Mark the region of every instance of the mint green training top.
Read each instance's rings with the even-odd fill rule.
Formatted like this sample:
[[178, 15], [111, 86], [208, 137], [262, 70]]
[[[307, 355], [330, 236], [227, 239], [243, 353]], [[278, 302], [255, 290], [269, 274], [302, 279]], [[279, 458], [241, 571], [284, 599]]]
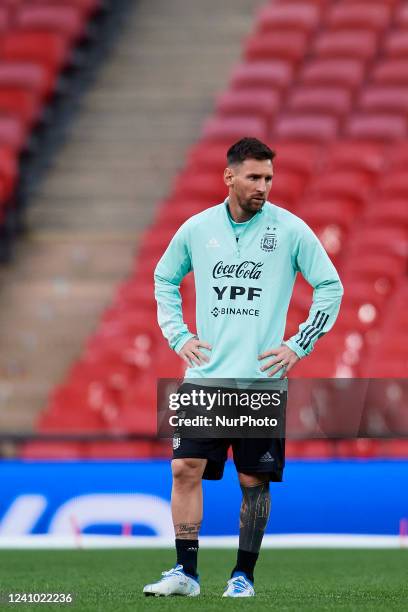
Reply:
[[312, 305], [307, 320], [300, 325], [298, 333], [285, 342], [301, 359], [312, 351], [316, 341], [332, 327], [337, 317], [343, 292], [343, 288], [336, 270], [318, 239], [305, 222], [287, 210], [268, 202], [240, 230], [238, 240], [233, 228], [226, 201], [191, 217], [177, 231], [155, 269], [155, 295], [158, 306], [158, 322], [171, 348], [178, 352], [193, 335], [183, 321], [181, 297], [179, 287], [182, 280], [190, 271], [194, 272], [196, 293], [196, 321], [198, 337], [212, 346], [212, 350], [199, 349], [209, 357], [209, 363], [199, 366], [195, 365], [187, 369], [185, 378], [266, 378], [269, 371], [261, 372], [260, 367], [267, 360], [258, 361], [258, 355], [282, 344], [288, 308], [297, 272], [301, 273], [314, 289]]

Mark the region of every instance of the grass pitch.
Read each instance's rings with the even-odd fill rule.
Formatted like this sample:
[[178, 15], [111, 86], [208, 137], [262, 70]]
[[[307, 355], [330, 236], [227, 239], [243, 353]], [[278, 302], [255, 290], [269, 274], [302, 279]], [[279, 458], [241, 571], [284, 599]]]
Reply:
[[[387, 612], [408, 610], [408, 550], [262, 550], [255, 577], [256, 597], [243, 600], [220, 599], [235, 558], [235, 552], [231, 550], [203, 550], [199, 552], [202, 595], [196, 598], [169, 597], [165, 598], [145, 597], [142, 593], [143, 584], [159, 579], [161, 572], [170, 568], [174, 563], [174, 553], [169, 550], [135, 550], [0, 551], [0, 574], [1, 610], [62, 610], [117, 612], [200, 610], [207, 612], [223, 610], [249, 609], [253, 611], [269, 610], [298, 612], [347, 611]], [[37, 604], [5, 604], [5, 597], [8, 592], [45, 593], [74, 593], [74, 603], [69, 605]]]

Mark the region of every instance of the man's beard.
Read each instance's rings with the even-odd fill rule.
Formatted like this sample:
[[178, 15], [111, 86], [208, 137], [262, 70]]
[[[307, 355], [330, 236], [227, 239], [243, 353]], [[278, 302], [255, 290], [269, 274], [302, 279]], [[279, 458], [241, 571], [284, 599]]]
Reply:
[[251, 199], [246, 200], [242, 203], [241, 204], [241, 208], [246, 212], [251, 212], [253, 213], [259, 211], [257, 210], [261, 210], [266, 201], [265, 198], [257, 199], [253, 198], [249, 198]]

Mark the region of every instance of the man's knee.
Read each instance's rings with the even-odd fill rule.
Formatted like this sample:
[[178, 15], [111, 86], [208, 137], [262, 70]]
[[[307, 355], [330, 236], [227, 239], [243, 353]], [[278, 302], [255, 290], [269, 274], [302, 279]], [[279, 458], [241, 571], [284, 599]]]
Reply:
[[259, 485], [265, 482], [269, 482], [269, 475], [265, 473], [251, 474], [238, 473], [239, 482], [241, 486], [247, 487], [251, 487]]
[[188, 486], [188, 487], [197, 485], [201, 481], [206, 463], [206, 459], [188, 458], [184, 458], [182, 459], [174, 459], [172, 462], [172, 467], [173, 483], [177, 486]]

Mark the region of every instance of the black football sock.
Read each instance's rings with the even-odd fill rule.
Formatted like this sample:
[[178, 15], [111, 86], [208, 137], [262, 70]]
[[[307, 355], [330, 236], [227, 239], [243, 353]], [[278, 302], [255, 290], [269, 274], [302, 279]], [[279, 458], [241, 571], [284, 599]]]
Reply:
[[198, 538], [197, 540], [183, 539], [176, 538], [175, 540], [177, 556], [177, 564], [182, 565], [185, 573], [194, 577], [197, 577], [197, 559], [199, 543]]
[[254, 570], [259, 554], [254, 552], [246, 551], [238, 548], [237, 560], [236, 567], [232, 570], [231, 577], [236, 572], [241, 572], [245, 573], [248, 579], [252, 582], [254, 582]]

